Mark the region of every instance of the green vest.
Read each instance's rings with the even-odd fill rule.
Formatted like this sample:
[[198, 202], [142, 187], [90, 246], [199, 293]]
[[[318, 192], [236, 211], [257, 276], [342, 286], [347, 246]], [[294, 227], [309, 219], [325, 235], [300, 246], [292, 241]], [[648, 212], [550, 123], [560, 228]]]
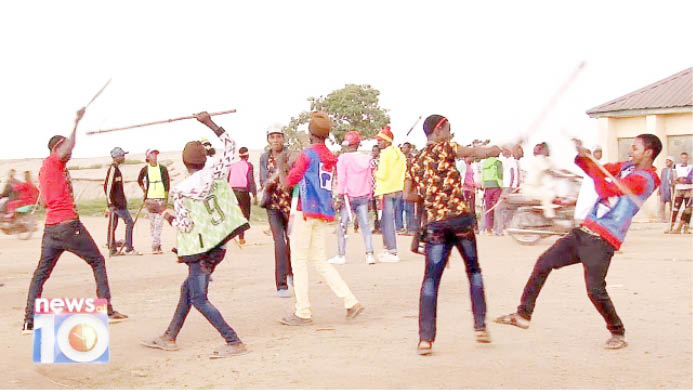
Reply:
[[214, 181], [210, 194], [203, 201], [189, 198], [184, 199], [185, 207], [190, 211], [190, 217], [194, 223], [190, 232], [177, 231], [177, 249], [179, 257], [205, 253], [217, 246], [221, 243], [240, 227], [248, 222], [243, 215], [233, 191], [226, 181], [220, 179]]
[[482, 181], [485, 188], [494, 188], [488, 184], [490, 183], [497, 183], [497, 187], [502, 187], [501, 171], [499, 173], [498, 164], [499, 160], [494, 157], [490, 157], [483, 160], [481, 164], [482, 176]]

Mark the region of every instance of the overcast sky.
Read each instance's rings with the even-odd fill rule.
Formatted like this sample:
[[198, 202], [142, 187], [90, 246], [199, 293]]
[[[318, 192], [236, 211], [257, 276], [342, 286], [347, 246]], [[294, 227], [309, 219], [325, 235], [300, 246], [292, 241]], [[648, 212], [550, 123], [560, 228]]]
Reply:
[[[693, 66], [691, 43], [692, 1], [598, 1], [494, 2], [378, 1], [312, 2], [303, 1], [251, 2], [98, 1], [3, 2], [0, 8], [2, 67], [0, 74], [0, 125], [4, 139], [0, 144], [0, 159], [45, 157], [50, 135], [69, 132], [74, 115], [110, 77], [113, 83], [89, 109], [82, 122], [75, 157], [105, 156], [114, 145], [136, 153], [152, 147], [179, 151], [188, 140], [213, 134], [195, 121], [85, 137], [84, 131], [186, 115], [202, 110], [217, 111], [234, 108], [238, 113], [216, 118], [243, 145], [257, 149], [265, 146], [265, 129], [275, 122], [287, 123], [290, 117], [308, 108], [306, 97], [324, 95], [349, 83], [369, 84], [381, 91], [381, 106], [389, 109], [397, 144], [418, 116], [438, 113], [448, 117], [460, 142], [479, 138], [504, 139], [526, 129], [581, 61], [588, 64], [532, 140], [547, 139], [559, 148], [569, 144], [561, 134], [581, 135], [587, 142], [595, 142], [596, 121], [585, 114], [585, 110]], [[420, 123], [409, 141], [424, 144]]]

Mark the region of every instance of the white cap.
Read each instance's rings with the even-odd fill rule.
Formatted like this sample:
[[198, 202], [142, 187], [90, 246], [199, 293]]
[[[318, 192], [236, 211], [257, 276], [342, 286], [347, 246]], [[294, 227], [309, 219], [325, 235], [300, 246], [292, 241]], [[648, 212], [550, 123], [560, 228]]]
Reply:
[[592, 151], [601, 150], [603, 150], [601, 146], [598, 144], [597, 144], [593, 146]]
[[671, 160], [673, 162], [675, 161], [673, 156], [668, 156], [667, 155], [666, 160]]

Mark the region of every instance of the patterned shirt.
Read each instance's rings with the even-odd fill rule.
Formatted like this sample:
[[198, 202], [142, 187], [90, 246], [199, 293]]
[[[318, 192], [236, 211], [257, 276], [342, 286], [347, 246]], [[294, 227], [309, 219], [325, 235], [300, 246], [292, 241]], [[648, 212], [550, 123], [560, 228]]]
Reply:
[[413, 182], [423, 200], [429, 223], [453, 218], [468, 212], [469, 207], [465, 202], [463, 195], [461, 177], [454, 163], [460, 147], [456, 142], [447, 142], [428, 144], [418, 155], [407, 172], [407, 178]]
[[174, 187], [171, 191], [170, 195], [174, 205], [175, 217], [171, 223], [172, 226], [183, 232], [189, 232], [193, 229], [194, 223], [184, 202], [185, 198], [189, 198], [197, 200], [203, 200], [212, 192], [214, 180], [225, 179], [231, 165], [235, 152], [235, 142], [225, 131], [218, 136], [224, 145], [224, 154], [219, 159], [215, 159], [213, 163], [194, 173]]
[[[270, 186], [270, 201], [267, 209], [279, 210], [289, 216], [291, 205], [291, 198], [290, 191], [284, 189], [280, 185], [274, 184]], [[267, 172], [269, 178], [277, 171], [277, 163], [272, 153], [270, 151], [267, 161]], [[268, 187], [267, 183], [265, 187]]]

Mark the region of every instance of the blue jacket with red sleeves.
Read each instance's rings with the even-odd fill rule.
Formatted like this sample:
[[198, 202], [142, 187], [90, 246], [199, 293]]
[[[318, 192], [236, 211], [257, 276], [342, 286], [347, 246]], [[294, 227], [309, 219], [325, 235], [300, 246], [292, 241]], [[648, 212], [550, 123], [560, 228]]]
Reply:
[[661, 183], [654, 167], [647, 169], [637, 169], [631, 162], [622, 162], [607, 164], [603, 167], [616, 178], [622, 186], [630, 190], [639, 201], [640, 206], [629, 196], [623, 193], [614, 182], [608, 181], [606, 175], [588, 157], [577, 157], [574, 162], [581, 168], [593, 179], [596, 191], [599, 197], [593, 208], [586, 218], [583, 225], [595, 232], [616, 249], [619, 249], [632, 222], [640, 207]]
[[298, 184], [300, 192], [300, 208], [305, 218], [312, 218], [333, 221], [335, 217], [332, 198], [332, 181], [333, 171], [337, 161], [337, 157], [329, 151], [324, 144], [314, 144], [303, 151], [293, 166], [287, 177], [287, 186], [292, 187]]

